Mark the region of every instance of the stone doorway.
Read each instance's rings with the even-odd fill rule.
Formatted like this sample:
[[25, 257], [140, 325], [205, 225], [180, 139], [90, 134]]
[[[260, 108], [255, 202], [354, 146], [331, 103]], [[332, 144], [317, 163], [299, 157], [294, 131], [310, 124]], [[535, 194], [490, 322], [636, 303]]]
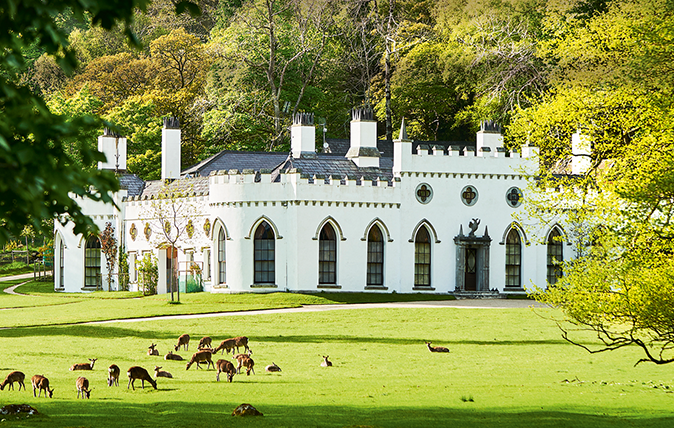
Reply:
[[459, 234], [454, 239], [457, 250], [456, 279], [455, 292], [473, 292], [477, 293], [489, 291], [489, 255], [491, 240], [486, 227], [483, 235], [478, 237], [475, 233], [479, 224], [479, 219], [474, 219], [470, 223], [471, 232], [465, 236], [461, 225]]

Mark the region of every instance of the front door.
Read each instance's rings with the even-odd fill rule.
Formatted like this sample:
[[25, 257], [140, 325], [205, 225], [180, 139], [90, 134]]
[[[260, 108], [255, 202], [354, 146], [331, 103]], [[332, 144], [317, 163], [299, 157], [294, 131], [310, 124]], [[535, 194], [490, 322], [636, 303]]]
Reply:
[[465, 291], [477, 291], [477, 248], [466, 248], [465, 271]]

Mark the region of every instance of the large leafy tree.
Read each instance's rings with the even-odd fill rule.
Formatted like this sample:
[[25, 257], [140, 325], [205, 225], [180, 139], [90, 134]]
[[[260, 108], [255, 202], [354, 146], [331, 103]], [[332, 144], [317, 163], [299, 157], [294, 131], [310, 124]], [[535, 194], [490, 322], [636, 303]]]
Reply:
[[[674, 164], [674, 103], [671, 97], [674, 81], [667, 65], [672, 63], [674, 52], [669, 42], [674, 36], [672, 4], [658, 0], [612, 1], [604, 10], [567, 16], [557, 22], [558, 37], [549, 44], [547, 53], [554, 59], [553, 90], [517, 114], [510, 130], [510, 137], [541, 146], [546, 154], [544, 165], [548, 175], [538, 182], [539, 191], [532, 193], [531, 208], [544, 221], [563, 222], [569, 240], [574, 244], [578, 258], [563, 265], [564, 276], [536, 294], [536, 298], [561, 309], [565, 315], [558, 322], [566, 339], [592, 352], [603, 352], [636, 345], [645, 352], [640, 360], [662, 364], [674, 362], [674, 291], [672, 287], [674, 242], [674, 181], [670, 175]], [[554, 174], [564, 169], [564, 159], [570, 155], [568, 140], [571, 133], [579, 130], [593, 144], [588, 171], [573, 180], [560, 181]], [[599, 341], [590, 345], [578, 330], [591, 331]]]

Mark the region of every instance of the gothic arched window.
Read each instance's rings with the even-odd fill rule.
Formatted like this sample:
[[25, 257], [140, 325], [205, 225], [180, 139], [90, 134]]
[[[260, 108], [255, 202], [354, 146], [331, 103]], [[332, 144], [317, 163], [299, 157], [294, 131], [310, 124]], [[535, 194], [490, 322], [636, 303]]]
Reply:
[[384, 246], [384, 243], [382, 233], [379, 227], [375, 225], [371, 227], [371, 228], [368, 234], [367, 243], [367, 285], [383, 285]]
[[336, 284], [336, 235], [333, 227], [328, 223], [326, 223], [319, 234], [319, 284]]
[[415, 273], [414, 286], [425, 286], [430, 287], [431, 283], [431, 249], [430, 236], [426, 227], [422, 226], [418, 231], [415, 238]]
[[254, 282], [257, 284], [273, 284], [275, 281], [275, 237], [272, 227], [264, 220], [257, 228], [254, 235]]
[[506, 240], [506, 280], [505, 287], [521, 287], [521, 241], [520, 236], [516, 229], [512, 228], [508, 234]]
[[218, 236], [218, 245], [217, 249], [218, 261], [218, 283], [222, 284], [226, 284], [226, 251], [225, 247], [226, 243], [224, 228], [220, 228]]
[[561, 234], [557, 228], [554, 228], [549, 235], [547, 245], [547, 282], [554, 285], [563, 274], [561, 265], [563, 261], [563, 243], [561, 238]]
[[85, 287], [99, 287], [102, 285], [101, 276], [101, 244], [99, 239], [95, 236], [91, 236], [86, 240], [85, 255]]

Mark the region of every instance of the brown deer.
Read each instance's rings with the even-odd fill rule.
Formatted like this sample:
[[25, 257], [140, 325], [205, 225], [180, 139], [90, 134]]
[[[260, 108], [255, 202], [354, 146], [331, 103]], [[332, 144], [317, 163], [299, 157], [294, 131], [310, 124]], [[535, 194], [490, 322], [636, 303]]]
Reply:
[[19, 371], [14, 371], [9, 373], [5, 379], [0, 385], [0, 390], [4, 390], [4, 387], [9, 383], [9, 389], [14, 390], [13, 383], [16, 382], [19, 384], [19, 391], [21, 390], [21, 386], [23, 386], [24, 390], [26, 389], [24, 384], [25, 374]]
[[219, 359], [215, 364], [217, 372], [216, 379], [219, 382], [220, 373], [222, 372], [226, 373], [227, 381], [231, 383], [236, 370], [234, 366], [229, 360]]
[[210, 350], [202, 350], [194, 353], [191, 359], [186, 366], [186, 370], [189, 370], [192, 364], [196, 363], [197, 369], [200, 369], [200, 363], [207, 362], [207, 370], [211, 366], [215, 367], [212, 361], [212, 354]]
[[[44, 390], [46, 394], [49, 398], [53, 398], [53, 394], [54, 388], [49, 389], [49, 380], [45, 377], [41, 375], [34, 375], [31, 379], [33, 389], [34, 397], [41, 396], [41, 392]], [[36, 396], [36, 390], [39, 390], [39, 392]]]
[[180, 361], [185, 360], [181, 356], [177, 354], [173, 354], [173, 351], [169, 351], [169, 353], [165, 355], [164, 359], [167, 360], [173, 360]]
[[225, 351], [225, 349], [229, 355], [230, 350], [234, 351], [233, 350], [236, 346], [236, 342], [234, 338], [230, 338], [230, 339], [223, 340], [219, 346], [215, 348], [213, 352], [214, 354], [221, 350], [222, 350], [222, 354], [224, 355]]
[[436, 352], [449, 353], [450, 351], [449, 349], [445, 347], [437, 346], [435, 347], [431, 346], [431, 342], [425, 342], [430, 352]]
[[119, 386], [119, 377], [121, 372], [119, 367], [115, 364], [113, 364], [109, 366], [108, 371], [108, 386], [112, 386], [114, 385]]
[[84, 370], [93, 370], [94, 364], [97, 359], [89, 359], [90, 363], [84, 363], [74, 364], [70, 367], [69, 371]]
[[238, 360], [237, 370], [237, 374], [240, 374], [240, 370], [242, 366], [246, 366], [246, 375], [249, 376], [251, 372], [255, 375], [254, 368], [254, 360], [250, 357], [251, 351], [247, 354], [239, 354], [233, 357], [233, 358]]
[[240, 352], [239, 349], [240, 347], [244, 347], [244, 352], [250, 351], [249, 347], [248, 346], [248, 339], [245, 335], [240, 337], [236, 337], [234, 338], [235, 342], [235, 345], [237, 349], [237, 353]]
[[127, 374], [129, 381], [127, 388], [128, 389], [130, 385], [135, 391], [134, 382], [137, 378], [141, 380], [142, 387], [144, 390], [144, 382], [147, 381], [157, 390], [157, 385], [156, 381], [152, 379], [147, 370], [141, 367], [137, 366], [133, 366], [128, 369]]
[[83, 400], [85, 398], [89, 400], [91, 391], [89, 388], [89, 381], [84, 377], [78, 377], [76, 381], [76, 386], [78, 393], [77, 398], [80, 398], [80, 393]]
[[178, 344], [174, 346], [174, 350], [177, 352], [180, 348], [182, 345], [184, 350], [188, 350], [190, 338], [191, 337], [187, 334], [182, 334], [178, 339]]
[[333, 365], [331, 361], [328, 360], [329, 356], [322, 356], [323, 360], [323, 361], [321, 364], [322, 367], [330, 367]]
[[155, 379], [159, 377], [172, 378], [174, 377], [169, 372], [159, 370], [163, 367], [157, 366], [156, 367], [155, 365], [154, 370]]
[[199, 350], [206, 348], [210, 348], [211, 346], [212, 341], [211, 337], [205, 336], [200, 341], [198, 347]]
[[273, 364], [266, 366], [265, 371], [268, 372], [281, 372], [281, 368], [273, 362], [271, 363]]
[[158, 351], [156, 348], [156, 344], [151, 344], [148, 348], [147, 355], [150, 356], [159, 356], [159, 352]]

